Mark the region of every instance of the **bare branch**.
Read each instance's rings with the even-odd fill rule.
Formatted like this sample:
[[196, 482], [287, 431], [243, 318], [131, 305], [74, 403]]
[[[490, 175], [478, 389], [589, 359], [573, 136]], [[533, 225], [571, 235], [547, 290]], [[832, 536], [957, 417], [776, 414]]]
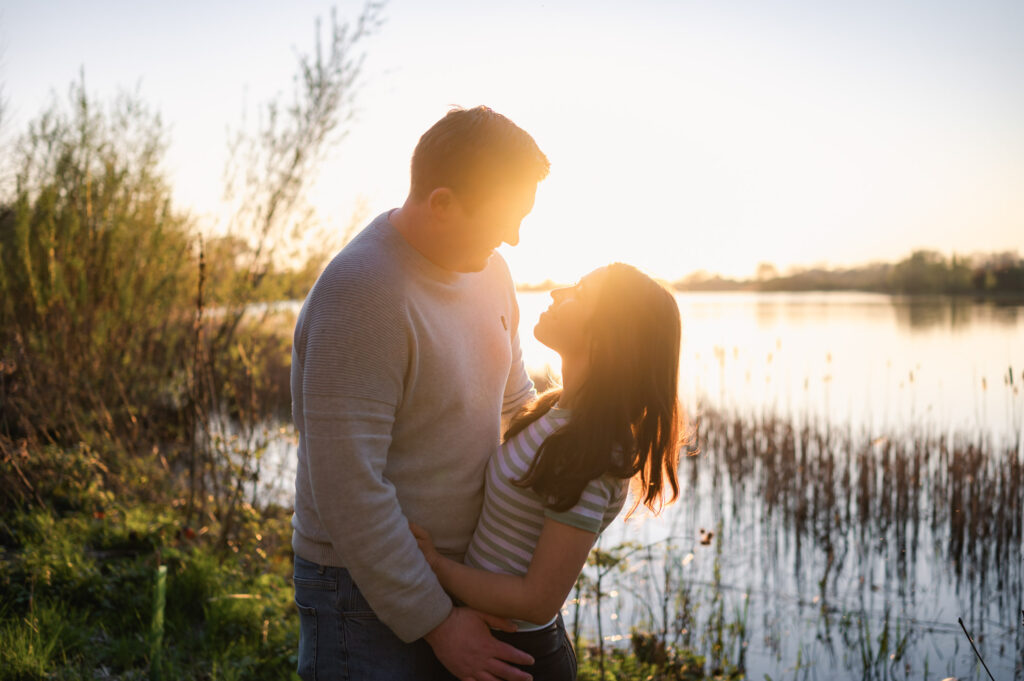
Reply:
[[320, 20], [316, 22], [314, 50], [309, 54], [297, 54], [299, 68], [294, 78], [292, 102], [287, 106], [278, 98], [268, 102], [260, 110], [255, 132], [236, 131], [229, 136], [229, 158], [225, 173], [225, 195], [235, 202], [236, 208], [229, 230], [231, 234], [245, 239], [251, 244], [251, 259], [247, 265], [250, 284], [255, 285], [270, 267], [270, 255], [295, 230], [288, 227], [309, 214], [305, 210], [305, 193], [316, 178], [318, 167], [332, 146], [343, 138], [354, 115], [355, 96], [359, 88], [365, 56], [362, 44], [383, 25], [383, 2], [369, 1], [353, 24], [339, 21], [333, 9], [325, 47]]

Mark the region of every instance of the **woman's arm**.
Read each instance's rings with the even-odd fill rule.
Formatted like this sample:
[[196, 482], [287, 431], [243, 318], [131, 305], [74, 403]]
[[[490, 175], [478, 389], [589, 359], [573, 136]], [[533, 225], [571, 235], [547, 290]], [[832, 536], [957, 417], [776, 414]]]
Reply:
[[429, 533], [414, 524], [410, 525], [421, 549], [445, 590], [472, 608], [503, 617], [518, 619], [540, 624], [551, 620], [558, 612], [576, 582], [596, 537], [595, 533], [580, 529], [546, 517], [540, 537], [526, 575], [521, 577], [493, 573], [467, 566], [440, 555], [434, 548]]

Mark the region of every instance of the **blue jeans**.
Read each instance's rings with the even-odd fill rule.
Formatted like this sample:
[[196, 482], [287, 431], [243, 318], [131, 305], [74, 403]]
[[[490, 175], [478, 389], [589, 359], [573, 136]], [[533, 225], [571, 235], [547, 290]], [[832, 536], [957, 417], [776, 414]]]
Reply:
[[452, 681], [456, 679], [440, 664], [426, 640], [420, 639], [412, 643], [404, 643], [377, 617], [344, 568], [322, 566], [295, 555], [294, 577], [295, 600], [300, 616], [298, 673], [303, 681], [406, 681], [435, 680]]
[[575, 681], [577, 673], [577, 660], [574, 649], [565, 629], [561, 613], [555, 622], [540, 630], [509, 633], [498, 631], [491, 631], [495, 637], [533, 656], [536, 663], [529, 666], [514, 665], [530, 673], [536, 681]]

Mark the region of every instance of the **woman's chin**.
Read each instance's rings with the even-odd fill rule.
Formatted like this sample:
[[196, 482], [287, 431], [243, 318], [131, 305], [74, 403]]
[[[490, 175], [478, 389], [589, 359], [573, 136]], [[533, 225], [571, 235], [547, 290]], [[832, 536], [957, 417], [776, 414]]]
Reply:
[[540, 320], [535, 326], [533, 330], [533, 334], [535, 339], [547, 347], [557, 351], [557, 349], [551, 344], [551, 340], [546, 328], [544, 328], [544, 321]]

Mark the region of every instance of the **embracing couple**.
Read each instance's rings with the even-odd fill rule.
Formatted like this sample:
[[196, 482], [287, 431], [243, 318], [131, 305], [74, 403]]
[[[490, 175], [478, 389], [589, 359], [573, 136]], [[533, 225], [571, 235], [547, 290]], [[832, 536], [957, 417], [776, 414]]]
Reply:
[[532, 333], [562, 356], [562, 387], [538, 396], [525, 369], [518, 337], [519, 313], [508, 265], [493, 250], [503, 242], [516, 246], [521, 220], [532, 210], [537, 184], [548, 174], [549, 162], [526, 131], [487, 107], [452, 110], [421, 137], [412, 157], [410, 193], [402, 206], [377, 217], [331, 261], [307, 297], [295, 329], [291, 376], [294, 421], [299, 434], [293, 542], [295, 599], [301, 619], [297, 670], [302, 679], [473, 679], [477, 681], [576, 678], [576, 658], [559, 613], [596, 539], [627, 503], [655, 508], [677, 495], [677, 380], [680, 334], [679, 310], [669, 291], [631, 266], [616, 263], [597, 269], [569, 288], [557, 290]]

